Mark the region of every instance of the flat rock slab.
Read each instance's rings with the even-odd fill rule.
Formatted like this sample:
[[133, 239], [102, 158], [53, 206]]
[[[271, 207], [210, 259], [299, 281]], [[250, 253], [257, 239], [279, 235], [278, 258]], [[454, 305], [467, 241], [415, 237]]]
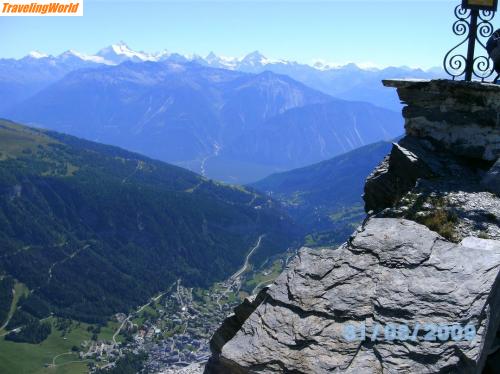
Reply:
[[[319, 250], [303, 249], [286, 272], [282, 274], [268, 291], [264, 300], [250, 316], [232, 339], [224, 345], [218, 358], [219, 372], [236, 373], [329, 373], [334, 372], [357, 373], [434, 373], [438, 372], [475, 373], [481, 370], [499, 325], [500, 296], [497, 292], [500, 268], [500, 248], [498, 241], [469, 238], [458, 244], [450, 243], [424, 226], [408, 220], [393, 218], [372, 218], [365, 223], [348, 243], [336, 250], [330, 249]], [[432, 329], [441, 326], [454, 326], [456, 334], [447, 336], [448, 327], [444, 327], [436, 332], [434, 341], [426, 340], [432, 337]], [[392, 324], [398, 327], [398, 336], [391, 335]], [[366, 327], [365, 338], [361, 334], [362, 326]], [[406, 326], [409, 334], [405, 335]]]

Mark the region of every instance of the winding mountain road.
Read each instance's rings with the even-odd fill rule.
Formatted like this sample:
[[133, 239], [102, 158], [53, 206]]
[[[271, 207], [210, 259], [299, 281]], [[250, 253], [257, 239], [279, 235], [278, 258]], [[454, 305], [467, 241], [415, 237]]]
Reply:
[[260, 235], [258, 239], [257, 243], [247, 255], [245, 259], [245, 261], [243, 267], [234, 274], [231, 277], [231, 279], [235, 280], [241, 276], [242, 274], [246, 272], [249, 264], [249, 260], [250, 258], [256, 250], [260, 247], [262, 239], [266, 236], [264, 235]]
[[225, 291], [220, 294], [216, 301], [217, 305], [222, 312], [222, 306], [219, 301], [224, 297], [230, 292], [233, 287], [240, 279], [241, 275], [247, 271], [249, 264], [249, 260], [256, 250], [260, 247], [262, 240], [266, 235], [260, 235], [256, 244], [247, 255], [244, 262], [243, 266], [226, 281], [227, 286]]
[[126, 323], [135, 315], [141, 312], [154, 301], [155, 302], [159, 300], [166, 292], [162, 292], [164, 293], [161, 293], [156, 297], [151, 298], [147, 303], [138, 308], [135, 312], [131, 313], [125, 318], [112, 337], [113, 343], [117, 344], [116, 338]]

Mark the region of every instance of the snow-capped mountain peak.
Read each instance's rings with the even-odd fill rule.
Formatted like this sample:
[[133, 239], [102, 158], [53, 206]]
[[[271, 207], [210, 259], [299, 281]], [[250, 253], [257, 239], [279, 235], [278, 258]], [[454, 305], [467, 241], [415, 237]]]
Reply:
[[[242, 57], [229, 57], [210, 52], [205, 58], [195, 54], [190, 55], [175, 53], [165, 50], [155, 53], [148, 53], [140, 51], [136, 51], [131, 48], [124, 42], [122, 41], [99, 50], [95, 55], [87, 55], [74, 50], [69, 50], [56, 57], [53, 57], [38, 51], [31, 52], [26, 58], [37, 59], [42, 59], [47, 58], [52, 59], [54, 64], [58, 60], [69, 62], [78, 62], [78, 60], [95, 63], [111, 65], [116, 65], [126, 61], [138, 62], [153, 61], [166, 61], [176, 63], [192, 62], [207, 66], [231, 70], [238, 70], [246, 72], [260, 72], [267, 69], [271, 69], [274, 66], [279, 69], [288, 68], [314, 69], [320, 71], [329, 71], [338, 70], [355, 72], [358, 71], [365, 71], [376, 72], [381, 71], [386, 68], [379, 67], [371, 63], [347, 63], [341, 64], [329, 62], [322, 60], [317, 60], [310, 64], [306, 64], [279, 59], [270, 59], [258, 51], [252, 52]], [[441, 71], [441, 69], [435, 69], [434, 73]], [[398, 68], [399, 71], [404, 68]]]
[[259, 61], [266, 58], [266, 57], [257, 50], [248, 54], [244, 57], [242, 61]]
[[118, 55], [123, 55], [128, 57], [132, 57], [136, 56], [142, 59], [147, 59], [148, 56], [145, 54], [140, 52], [136, 52], [131, 49], [127, 44], [122, 41], [119, 42], [119, 43], [111, 45], [110, 47], [113, 52]]
[[64, 52], [57, 57], [61, 60], [66, 61], [73, 59], [77, 59], [85, 61], [103, 64], [110, 65], [113, 63], [109, 61], [100, 56], [94, 55], [87, 55], [71, 49], [69, 50]]
[[234, 57], [230, 57], [222, 56], [217, 55], [212, 51], [204, 58], [202, 62], [212, 67], [222, 68], [231, 70], [235, 70], [239, 65], [240, 59]]
[[295, 64], [296, 63], [285, 60], [279, 59], [272, 59], [268, 58], [258, 51], [254, 51], [246, 56], [240, 60], [240, 68], [257, 68], [263, 66], [272, 64], [289, 65]]
[[161, 51], [157, 53], [152, 54], [151, 56], [153, 60], [157, 61], [161, 61], [166, 59], [170, 56], [172, 55], [169, 51], [165, 49], [166, 50]]
[[117, 64], [128, 60], [136, 62], [149, 61], [155, 61], [158, 59], [153, 56], [144, 52], [137, 52], [133, 50], [124, 42], [120, 41], [120, 42], [107, 47], [100, 50], [95, 56], [99, 56], [112, 63]]
[[28, 55], [27, 57], [33, 58], [36, 59], [47, 58], [50, 56], [46, 54], [39, 51], [31, 51]]
[[241, 64], [246, 65], [254, 66], [261, 65], [265, 65], [268, 60], [267, 59], [267, 58], [258, 51], [255, 51], [247, 55], [241, 60]]
[[207, 62], [218, 61], [219, 59], [219, 58], [212, 50], [206, 57], [205, 59]]

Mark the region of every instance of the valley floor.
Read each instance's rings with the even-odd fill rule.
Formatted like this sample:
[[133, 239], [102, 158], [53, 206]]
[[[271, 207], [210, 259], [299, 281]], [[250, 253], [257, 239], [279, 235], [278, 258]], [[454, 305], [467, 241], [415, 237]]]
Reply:
[[[152, 298], [146, 303], [127, 315], [120, 313], [103, 327], [52, 317], [48, 319], [52, 325], [52, 332], [46, 340], [36, 345], [8, 341], [0, 336], [0, 372], [6, 374], [30, 373], [47, 374], [73, 374], [95, 372], [101, 369], [112, 369], [121, 358], [128, 354], [146, 353], [145, 368], [152, 373], [197, 373], [210, 356], [209, 343], [210, 338], [226, 316], [247, 296], [272, 282], [282, 271], [295, 252], [291, 250], [270, 260], [259, 269], [255, 269], [251, 262], [251, 257], [259, 248], [262, 236], [248, 254], [241, 268], [225, 281], [215, 284], [208, 289], [196, 289], [185, 287], [180, 279], [167, 290]], [[16, 285], [15, 303], [21, 293], [26, 291], [22, 285]], [[7, 331], [0, 329], [0, 335], [6, 335]]]

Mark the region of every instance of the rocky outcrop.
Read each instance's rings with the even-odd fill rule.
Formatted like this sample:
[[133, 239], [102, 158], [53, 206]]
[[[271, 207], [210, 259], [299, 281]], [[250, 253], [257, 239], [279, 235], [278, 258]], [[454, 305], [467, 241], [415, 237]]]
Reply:
[[[364, 196], [369, 217], [341, 248], [315, 250], [304, 248], [275, 283], [245, 304], [244, 311], [229, 318], [214, 337], [212, 347], [213, 356], [206, 368], [206, 373], [465, 373], [476, 373], [498, 367], [499, 353], [500, 295], [500, 199], [498, 192], [497, 130], [498, 89], [489, 85], [436, 81], [404, 84], [396, 81], [401, 96], [410, 106], [418, 104], [424, 112], [405, 108], [407, 136], [393, 146], [391, 152], [367, 180]], [[467, 133], [477, 126], [482, 126], [481, 134], [460, 134], [461, 129]], [[429, 128], [424, 128], [427, 121], [437, 121]], [[467, 90], [471, 90], [471, 99], [466, 103]], [[450, 129], [458, 133], [449, 135]]]
[[[367, 179], [364, 198], [366, 211], [379, 211], [394, 204], [411, 189], [415, 187], [417, 180], [437, 176], [454, 176], [470, 170], [466, 167], [472, 162], [486, 169], [500, 157], [500, 86], [476, 83], [440, 80], [428, 81], [383, 81], [386, 86], [397, 88], [401, 101], [407, 105], [402, 112], [405, 120], [406, 137], [394, 147], [390, 155]], [[500, 189], [498, 165], [484, 178], [483, 185], [489, 190], [498, 194]], [[469, 180], [472, 175], [462, 175], [463, 180]]]
[[475, 82], [440, 80], [427, 81], [390, 80], [384, 81], [384, 85], [397, 88], [400, 99], [406, 106], [403, 111], [406, 133], [415, 137], [429, 139], [439, 146], [458, 155], [467, 157], [494, 161], [500, 158], [500, 86]]
[[[366, 209], [380, 217], [401, 217], [427, 225], [448, 239], [456, 242], [468, 236], [479, 236], [485, 238], [500, 240], [500, 199], [494, 193], [498, 188], [498, 163], [490, 168], [474, 159], [466, 159], [452, 155], [436, 148], [429, 142], [409, 136], [407, 136], [394, 146], [391, 155], [396, 152], [402, 156], [411, 154], [407, 162], [393, 162], [391, 156], [378, 167], [378, 174], [372, 174], [367, 179], [364, 196]], [[417, 159], [421, 167], [413, 169], [419, 173], [412, 172], [406, 164]], [[399, 176], [407, 171], [408, 175], [406, 179]], [[401, 152], [400, 149], [405, 149], [406, 153]]]
[[394, 143], [391, 152], [367, 179], [365, 186], [365, 192], [364, 196], [365, 204], [365, 208], [367, 212], [374, 211], [378, 211], [386, 207], [394, 205], [398, 201], [411, 189], [414, 187], [418, 179], [427, 177], [431, 177], [433, 173], [430, 167], [415, 153], [408, 148], [403, 147], [404, 143], [399, 144]]
[[[233, 338], [222, 349], [220, 358], [232, 372], [295, 373], [327, 373], [336, 370], [355, 373], [362, 368], [368, 373], [405, 371], [416, 373], [431, 373], [450, 368], [472, 373], [484, 364], [487, 353], [481, 346], [491, 346], [499, 323], [500, 297], [494, 291], [499, 282], [500, 260], [500, 243], [485, 239], [468, 240], [463, 244], [450, 243], [424, 226], [404, 219], [377, 218], [368, 221], [347, 244], [337, 250], [302, 250], [288, 271], [281, 275], [269, 291], [268, 295]], [[412, 334], [419, 322], [423, 333], [426, 325], [472, 325], [478, 330], [473, 343], [466, 339], [439, 341], [427, 341], [424, 334], [417, 334], [417, 339], [387, 340], [384, 329], [391, 324], [407, 326]], [[351, 340], [347, 336], [350, 326], [356, 327], [359, 337]], [[366, 324], [366, 338], [361, 341], [360, 327]], [[373, 340], [376, 325], [380, 325], [378, 337]]]
[[496, 163], [493, 166], [486, 174], [482, 180], [481, 182], [484, 187], [490, 191], [497, 194], [498, 195], [500, 195], [500, 159], [498, 159]]
[[257, 295], [253, 295], [247, 298], [239, 305], [234, 309], [234, 313], [227, 317], [223, 323], [214, 334], [210, 342], [210, 348], [212, 352], [220, 352], [224, 344], [228, 341], [232, 339], [247, 319], [263, 301], [267, 296], [267, 287], [261, 290]]

